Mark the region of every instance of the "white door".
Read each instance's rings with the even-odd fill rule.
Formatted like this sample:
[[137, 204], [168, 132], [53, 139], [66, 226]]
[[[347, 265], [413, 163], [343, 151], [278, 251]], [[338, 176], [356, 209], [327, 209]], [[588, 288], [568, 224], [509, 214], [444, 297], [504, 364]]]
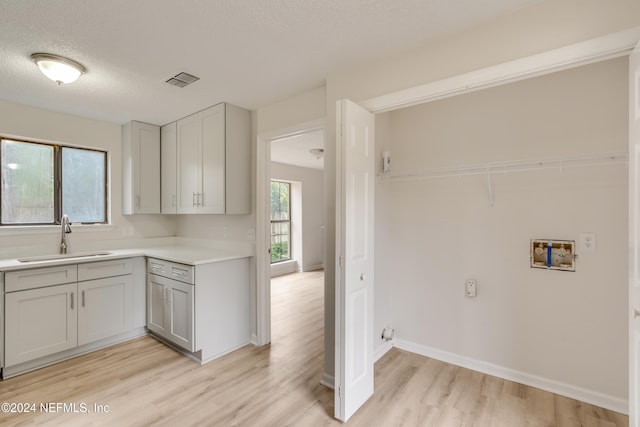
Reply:
[[347, 99], [337, 103], [338, 176], [336, 192], [338, 196], [336, 249], [338, 257], [336, 280], [336, 374], [335, 417], [346, 422], [367, 400], [374, 392], [373, 342], [373, 282], [374, 186], [374, 154], [375, 148], [374, 131], [375, 123], [373, 114]]
[[119, 276], [79, 282], [78, 287], [79, 300], [78, 309], [78, 345], [82, 345], [126, 332], [131, 329], [132, 317], [132, 300], [133, 280], [131, 274]]
[[225, 214], [225, 104], [218, 104], [200, 113], [199, 120], [201, 124], [202, 134], [202, 149], [201, 153], [202, 171], [202, 175], [201, 190], [197, 199], [199, 205], [198, 209], [200, 213], [216, 214]]
[[176, 158], [177, 146], [177, 122], [172, 123], [161, 127], [161, 213], [166, 214], [173, 214], [177, 213], [177, 162]]
[[158, 334], [158, 335], [167, 337], [167, 328], [165, 323], [165, 319], [168, 315], [164, 314], [167, 310], [166, 305], [167, 294], [165, 282], [165, 279], [154, 275], [149, 275], [147, 282], [147, 326], [149, 330]]
[[630, 289], [629, 300], [631, 307], [630, 312], [629, 359], [630, 363], [629, 400], [629, 426], [634, 427], [640, 427], [640, 43], [638, 43], [630, 56], [629, 103], [630, 140], [629, 157], [629, 223], [630, 245], [630, 278], [629, 283]]
[[134, 183], [137, 193], [137, 199], [135, 202], [134, 212], [139, 214], [156, 213], [160, 213], [160, 191], [158, 183], [160, 176], [160, 149], [159, 145], [160, 135], [160, 129], [156, 126], [138, 122], [134, 122], [132, 125], [138, 136], [134, 139], [133, 148], [133, 157], [135, 162]]
[[76, 283], [67, 284], [7, 293], [5, 297], [6, 322], [5, 327], [5, 366], [11, 366], [77, 347], [77, 287]]
[[193, 285], [183, 283], [176, 281], [170, 281], [171, 285], [168, 287], [167, 296], [167, 307], [165, 312], [165, 316], [169, 313], [169, 318], [165, 318], [165, 325], [167, 328], [166, 336], [170, 341], [191, 352], [195, 351], [193, 329], [194, 321], [193, 310], [194, 302]]
[[177, 147], [176, 151], [177, 173], [177, 214], [192, 213], [197, 213], [197, 195], [201, 190], [201, 173], [202, 159], [201, 134], [202, 130], [196, 114], [177, 121]]

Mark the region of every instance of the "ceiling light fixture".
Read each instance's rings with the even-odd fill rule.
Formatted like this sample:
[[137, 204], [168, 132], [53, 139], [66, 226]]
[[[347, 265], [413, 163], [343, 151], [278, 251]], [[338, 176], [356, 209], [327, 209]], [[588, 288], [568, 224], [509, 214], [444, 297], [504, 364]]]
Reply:
[[43, 74], [60, 85], [74, 82], [83, 74], [87, 71], [83, 65], [73, 60], [57, 55], [45, 53], [33, 53], [31, 58], [37, 65]]
[[310, 154], [314, 156], [318, 160], [322, 158], [324, 154], [324, 149], [322, 148], [314, 148], [309, 150]]

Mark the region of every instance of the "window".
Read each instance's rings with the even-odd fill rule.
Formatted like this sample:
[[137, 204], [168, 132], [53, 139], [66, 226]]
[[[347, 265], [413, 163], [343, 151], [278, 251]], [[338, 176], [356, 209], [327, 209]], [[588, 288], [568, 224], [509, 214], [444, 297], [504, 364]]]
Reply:
[[271, 181], [270, 193], [271, 217], [271, 263], [275, 263], [291, 259], [291, 238], [290, 234], [291, 230], [290, 193], [291, 186], [289, 182]]
[[106, 223], [107, 213], [107, 183], [106, 179], [107, 161], [106, 152], [95, 150], [67, 147], [51, 144], [1, 139], [0, 150], [1, 183], [0, 190], [0, 225], [31, 225], [58, 224], [63, 214], [67, 214], [71, 222], [82, 223]]

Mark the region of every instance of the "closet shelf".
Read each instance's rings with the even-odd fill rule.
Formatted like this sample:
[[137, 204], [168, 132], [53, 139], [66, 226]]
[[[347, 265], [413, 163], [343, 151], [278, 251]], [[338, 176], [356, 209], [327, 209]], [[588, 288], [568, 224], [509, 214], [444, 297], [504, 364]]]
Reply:
[[562, 170], [566, 168], [602, 166], [621, 164], [628, 165], [628, 152], [614, 152], [610, 153], [596, 154], [550, 159], [530, 160], [501, 162], [444, 168], [437, 168], [414, 171], [383, 173], [378, 174], [379, 180], [402, 181], [477, 175], [487, 175], [489, 180], [491, 175], [496, 174], [508, 174], [506, 173], [546, 170]]

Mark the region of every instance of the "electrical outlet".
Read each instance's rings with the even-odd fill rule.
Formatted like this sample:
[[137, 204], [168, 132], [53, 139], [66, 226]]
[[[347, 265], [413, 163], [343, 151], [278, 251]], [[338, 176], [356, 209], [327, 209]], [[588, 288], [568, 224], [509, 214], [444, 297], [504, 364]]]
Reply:
[[466, 282], [465, 287], [465, 295], [469, 297], [475, 297], [476, 295], [476, 280], [472, 279], [468, 279]]
[[580, 233], [580, 250], [583, 252], [596, 252], [596, 233]]

